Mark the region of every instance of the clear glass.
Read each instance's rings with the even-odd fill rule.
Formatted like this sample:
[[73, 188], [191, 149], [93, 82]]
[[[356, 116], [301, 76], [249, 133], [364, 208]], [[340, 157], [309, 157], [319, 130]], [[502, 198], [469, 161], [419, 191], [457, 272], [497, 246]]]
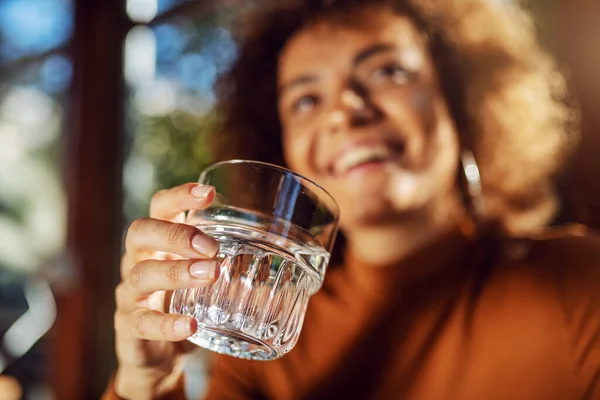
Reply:
[[271, 360], [281, 357], [293, 348], [300, 334], [309, 298], [321, 288], [338, 227], [338, 208], [332, 197], [318, 185], [293, 172], [277, 166], [253, 161], [234, 160], [216, 164], [206, 169], [199, 178], [199, 183], [215, 186], [217, 194], [215, 200], [207, 209], [191, 212], [186, 221], [218, 240], [221, 246], [217, 259], [220, 263], [220, 277], [212, 286], [174, 291], [169, 311], [196, 317], [199, 329], [188, 340], [206, 349], [241, 358], [257, 360]]

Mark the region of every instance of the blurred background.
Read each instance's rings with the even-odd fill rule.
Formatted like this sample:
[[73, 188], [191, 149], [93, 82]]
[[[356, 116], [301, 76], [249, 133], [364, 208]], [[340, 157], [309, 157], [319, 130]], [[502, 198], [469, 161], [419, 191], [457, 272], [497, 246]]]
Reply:
[[[113, 335], [114, 288], [118, 280], [118, 267], [124, 231], [132, 220], [146, 215], [149, 199], [154, 191], [196, 179], [202, 168], [212, 161], [204, 145], [215, 121], [213, 83], [236, 57], [236, 46], [231, 33], [234, 15], [251, 0], [0, 0], [0, 372], [18, 378], [28, 399], [92, 399], [100, 396], [115, 366]], [[582, 143], [561, 186], [564, 204], [562, 220], [576, 221], [600, 228], [600, 46], [600, 2], [596, 0], [522, 0], [522, 4], [534, 13], [542, 40], [561, 62], [583, 113]]]

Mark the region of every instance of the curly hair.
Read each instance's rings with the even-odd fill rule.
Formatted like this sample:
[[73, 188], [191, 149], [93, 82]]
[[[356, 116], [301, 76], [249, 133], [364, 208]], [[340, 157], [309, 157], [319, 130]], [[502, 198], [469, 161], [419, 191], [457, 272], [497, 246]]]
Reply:
[[519, 7], [489, 0], [272, 0], [255, 3], [241, 25], [239, 56], [231, 69], [220, 79], [217, 88], [221, 129], [213, 142], [216, 159], [247, 158], [283, 165], [281, 142], [281, 128], [277, 110], [277, 62], [279, 54], [289, 39], [300, 29], [319, 20], [348, 15], [368, 5], [386, 7], [400, 14], [408, 16], [427, 39], [429, 49], [442, 85], [443, 93], [460, 136], [461, 145], [473, 152], [480, 170], [485, 206], [478, 216], [481, 223], [497, 231], [507, 233], [525, 233], [549, 224], [559, 206], [554, 181], [577, 139], [578, 115], [567, 103], [566, 84], [554, 61], [537, 42], [535, 28], [531, 17]]

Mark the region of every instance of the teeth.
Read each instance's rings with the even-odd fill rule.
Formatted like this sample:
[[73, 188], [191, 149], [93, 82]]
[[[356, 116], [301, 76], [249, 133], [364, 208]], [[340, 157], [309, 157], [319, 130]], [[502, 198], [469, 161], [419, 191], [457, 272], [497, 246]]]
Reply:
[[365, 147], [359, 147], [343, 154], [335, 165], [334, 172], [337, 174], [344, 173], [352, 168], [365, 162], [386, 160], [392, 157], [392, 153], [386, 146], [380, 145], [381, 146]]

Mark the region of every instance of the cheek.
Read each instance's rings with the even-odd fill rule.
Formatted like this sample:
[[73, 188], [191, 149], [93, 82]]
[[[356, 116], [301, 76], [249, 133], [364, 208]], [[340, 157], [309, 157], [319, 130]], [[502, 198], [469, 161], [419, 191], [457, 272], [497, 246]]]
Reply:
[[407, 159], [414, 168], [422, 168], [431, 163], [434, 151], [436, 138], [441, 115], [436, 110], [437, 99], [434, 91], [423, 85], [393, 90], [381, 97], [382, 108], [385, 107], [385, 112], [401, 134], [407, 139]]
[[458, 163], [460, 148], [460, 142], [457, 130], [444, 102], [439, 99], [432, 107], [432, 113], [431, 120], [433, 124], [430, 131], [426, 136], [425, 150], [423, 154], [423, 160], [426, 165], [432, 165], [434, 169], [442, 169], [441, 173], [454, 173]]
[[409, 105], [414, 111], [414, 113], [420, 125], [425, 133], [429, 133], [433, 131], [437, 124], [436, 121], [436, 117], [435, 106], [436, 100], [434, 92], [428, 88], [417, 87], [415, 90], [411, 91], [408, 100]]
[[400, 88], [389, 90], [379, 96], [379, 103], [381, 108], [384, 109], [386, 114], [396, 121], [395, 123], [409, 130], [409, 134], [423, 133], [427, 134], [432, 132], [436, 125], [436, 114], [435, 110], [436, 96], [435, 92], [429, 87], [425, 85], [414, 85], [416, 86]]
[[439, 104], [436, 108], [435, 118], [436, 122], [436, 126], [433, 133], [430, 138], [428, 146], [428, 151], [424, 158], [427, 160], [427, 174], [434, 180], [439, 182], [443, 186], [456, 184], [456, 174], [459, 166], [460, 150], [460, 141], [454, 124], [443, 104]]
[[303, 175], [310, 175], [311, 173], [309, 166], [310, 164], [311, 142], [308, 135], [303, 135], [289, 131], [285, 131], [283, 135], [283, 141], [282, 139], [284, 158], [286, 163], [289, 168]]

